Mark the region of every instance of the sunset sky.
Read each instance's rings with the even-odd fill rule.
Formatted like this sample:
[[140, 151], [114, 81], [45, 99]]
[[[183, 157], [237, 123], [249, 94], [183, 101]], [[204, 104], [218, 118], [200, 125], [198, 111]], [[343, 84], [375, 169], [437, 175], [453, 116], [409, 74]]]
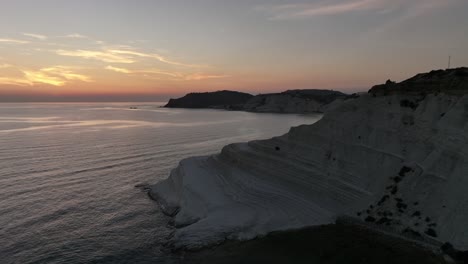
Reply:
[[388, 79], [400, 81], [420, 72], [447, 67], [448, 55], [452, 56], [452, 67], [468, 66], [468, 0], [291, 0], [287, 1], [267, 0], [151, 0], [82, 0], [78, 1], [58, 0], [0, 0], [0, 101], [43, 100], [96, 100], [118, 98], [132, 100], [162, 100], [194, 91], [235, 90], [256, 93], [276, 92], [291, 89], [318, 88], [334, 89], [348, 92], [363, 91]]

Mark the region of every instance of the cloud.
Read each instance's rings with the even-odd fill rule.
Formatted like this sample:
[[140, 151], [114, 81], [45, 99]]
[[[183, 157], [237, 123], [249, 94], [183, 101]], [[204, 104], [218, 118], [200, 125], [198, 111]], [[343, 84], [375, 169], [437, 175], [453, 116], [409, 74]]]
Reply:
[[140, 71], [140, 73], [149, 74], [163, 75], [170, 76], [176, 78], [182, 78], [183, 76], [182, 74], [175, 72], [162, 71], [157, 69], [150, 69], [148, 70], [144, 70]]
[[59, 55], [66, 56], [79, 57], [87, 59], [92, 59], [99, 60], [104, 62], [113, 63], [132, 63], [136, 62], [135, 60], [128, 56], [121, 55], [117, 54], [107, 51], [101, 51], [81, 50], [58, 50], [55, 52]]
[[173, 65], [189, 67], [202, 67], [201, 65], [197, 65], [187, 64], [179, 62], [174, 61], [167, 58], [158, 54], [144, 53], [128, 50], [110, 50], [110, 52], [117, 54], [124, 54], [136, 56], [141, 57], [152, 58], [157, 60], [161, 62]]
[[66, 80], [76, 80], [86, 82], [90, 82], [92, 81], [90, 77], [80, 74], [74, 72], [72, 67], [62, 66], [55, 66], [53, 67], [43, 68], [39, 71], [46, 73], [54, 75]]
[[32, 86], [38, 83], [47, 84], [55, 86], [62, 86], [66, 84], [71, 81], [77, 81], [90, 82], [92, 81], [90, 77], [80, 74], [74, 72], [71, 67], [61, 66], [54, 66], [52, 67], [48, 67], [37, 70], [23, 69], [18, 69], [23, 73], [23, 78], [13, 77], [0, 77], [0, 84], [6, 84], [24, 86]]
[[405, 13], [417, 14], [418, 15], [441, 6], [447, 5], [457, 0], [446, 0], [442, 1], [438, 0], [414, 0], [410, 1], [404, 0], [349, 0], [339, 1], [321, 0], [313, 3], [291, 4], [287, 4], [264, 6], [257, 7], [256, 9], [270, 14], [270, 20], [280, 20], [301, 19], [319, 16], [335, 15], [363, 11], [372, 11], [380, 13], [389, 13], [399, 10]]
[[50, 75], [45, 72], [39, 71], [31, 71], [25, 70], [23, 72], [25, 76], [26, 80], [28, 80], [31, 84], [36, 83], [42, 83], [49, 84], [55, 86], [62, 86], [67, 82], [63, 79], [55, 76]]
[[127, 69], [110, 66], [106, 66], [108, 67], [105, 67], [105, 69], [121, 73], [125, 73], [128, 74], [133, 72]]
[[26, 44], [30, 42], [28, 41], [20, 40], [16, 39], [2, 38], [0, 38], [0, 43], [2, 42], [7, 43], [22, 44]]
[[175, 72], [161, 71], [163, 70], [155, 69], [135, 70], [131, 70], [123, 68], [111, 66], [106, 66], [105, 69], [121, 73], [130, 74], [139, 74], [147, 76], [148, 74], [151, 75], [164, 75], [176, 78], [183, 78], [183, 75], [179, 73]]
[[17, 78], [13, 77], [0, 77], [0, 84], [8, 85], [23, 86], [28, 86], [32, 85], [32, 83], [26, 79]]
[[3, 69], [12, 67], [12, 65], [4, 63], [2, 64], [0, 64], [0, 69]]
[[214, 79], [230, 77], [229, 75], [224, 75], [206, 74], [202, 73], [184, 74], [177, 72], [172, 72], [155, 69], [133, 70], [118, 67], [110, 66], [110, 65], [104, 68], [106, 69], [120, 73], [138, 75], [152, 78], [155, 75], [162, 75], [172, 77], [168, 80], [181, 81], [185, 80], [190, 81], [196, 81], [208, 79]]
[[46, 40], [47, 38], [47, 36], [42, 35], [38, 34], [28, 33], [23, 33], [24, 36], [35, 38], [41, 40]]
[[83, 39], [88, 38], [87, 36], [76, 33], [72, 33], [74, 34], [70, 34], [63, 36], [67, 38]]
[[87, 59], [92, 59], [99, 60], [104, 62], [113, 63], [134, 63], [138, 61], [138, 58], [149, 58], [157, 60], [164, 63], [177, 66], [190, 67], [204, 67], [200, 65], [187, 64], [171, 60], [165, 57], [158, 54], [146, 53], [136, 51], [132, 50], [129, 50], [130, 46], [125, 46], [126, 49], [104, 49], [100, 51], [92, 50], [58, 50], [55, 52], [59, 55], [66, 56], [79, 57]]
[[286, 5], [278, 6], [276, 10], [280, 11], [276, 18], [279, 19], [286, 18], [295, 18], [315, 16], [324, 15], [329, 15], [345, 13], [360, 10], [367, 10], [375, 8], [379, 5], [381, 1], [377, 0], [360, 0], [358, 1], [351, 1], [340, 3], [330, 4], [330, 1], [326, 5], [325, 2], [316, 4], [292, 5]]
[[186, 80], [198, 80], [213, 79], [224, 78], [231, 77], [228, 75], [213, 75], [198, 73], [194, 74], [192, 74], [187, 76], [185, 79]]

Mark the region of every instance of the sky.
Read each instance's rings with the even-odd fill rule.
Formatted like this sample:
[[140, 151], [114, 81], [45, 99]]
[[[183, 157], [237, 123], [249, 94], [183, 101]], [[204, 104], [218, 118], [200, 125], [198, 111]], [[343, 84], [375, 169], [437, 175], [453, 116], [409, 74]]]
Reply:
[[389, 80], [401, 81], [418, 73], [447, 67], [448, 57], [452, 58], [451, 67], [468, 66], [468, 0], [265, 0], [82, 0], [0, 0], [0, 101], [16, 101], [161, 100], [197, 91], [236, 90], [254, 94], [283, 91], [290, 89], [332, 89], [347, 92], [365, 91], [376, 84]]

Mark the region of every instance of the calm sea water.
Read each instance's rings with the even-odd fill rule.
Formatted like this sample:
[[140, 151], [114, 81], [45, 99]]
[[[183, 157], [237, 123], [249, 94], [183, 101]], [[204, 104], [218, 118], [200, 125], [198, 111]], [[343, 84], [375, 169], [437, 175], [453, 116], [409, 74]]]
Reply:
[[144, 187], [164, 179], [180, 160], [190, 156], [216, 153], [225, 145], [230, 143], [271, 137], [287, 132], [291, 126], [315, 123], [320, 115], [296, 115], [262, 114], [209, 110], [163, 109], [158, 104], [124, 103], [35, 103], [31, 104], [0, 104], [0, 263], [179, 263], [182, 256], [170, 252], [163, 246], [170, 231], [166, 224], [169, 219], [160, 212], [156, 203], [148, 198]]

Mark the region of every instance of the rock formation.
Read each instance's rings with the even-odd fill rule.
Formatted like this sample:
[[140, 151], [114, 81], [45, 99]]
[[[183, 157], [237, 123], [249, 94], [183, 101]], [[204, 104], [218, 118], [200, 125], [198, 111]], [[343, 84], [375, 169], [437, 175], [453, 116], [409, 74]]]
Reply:
[[345, 94], [337, 91], [327, 90], [314, 90], [289, 90], [281, 93], [265, 94], [258, 95], [248, 100], [244, 105], [243, 110], [251, 112], [289, 113], [301, 113], [324, 112], [328, 105], [337, 99], [342, 99], [346, 97]]
[[338, 99], [343, 99], [347, 96], [345, 94], [337, 91], [327, 90], [314, 90], [291, 90], [280, 93], [264, 94], [253, 96], [249, 94], [231, 91], [224, 91], [201, 93], [191, 93], [179, 99], [171, 99], [164, 107], [177, 108], [210, 108], [232, 110], [239, 110], [252, 112], [285, 113], [303, 113], [322, 112], [329, 107], [331, 103]]
[[233, 91], [229, 91], [225, 90], [223, 91], [210, 92], [200, 93], [190, 93], [181, 98], [175, 99], [170, 99], [168, 103], [164, 106], [171, 108], [213, 108], [232, 109], [236, 109], [241, 108], [243, 104], [254, 95]]
[[217, 155], [189, 158], [181, 161], [168, 178], [152, 187], [151, 195], [158, 200], [164, 212], [174, 217], [173, 222], [176, 228], [172, 241], [176, 247], [196, 248], [221, 242], [227, 239], [249, 239], [278, 230], [285, 230], [331, 223], [339, 216], [353, 217], [396, 233], [448, 243], [458, 249], [468, 250], [468, 105], [467, 68], [421, 74], [398, 84], [389, 82], [372, 88], [369, 93], [353, 97], [327, 111], [323, 118], [315, 124], [294, 127], [286, 134], [275, 138], [228, 145]]
[[375, 86], [368, 92], [377, 95], [385, 95], [399, 93], [417, 95], [421, 95], [429, 93], [438, 93], [442, 92], [446, 94], [466, 94], [468, 91], [468, 68], [464, 67], [465, 68], [460, 68], [444, 70], [434, 70], [428, 73], [422, 73], [400, 83], [396, 83], [389, 80], [384, 84]]

